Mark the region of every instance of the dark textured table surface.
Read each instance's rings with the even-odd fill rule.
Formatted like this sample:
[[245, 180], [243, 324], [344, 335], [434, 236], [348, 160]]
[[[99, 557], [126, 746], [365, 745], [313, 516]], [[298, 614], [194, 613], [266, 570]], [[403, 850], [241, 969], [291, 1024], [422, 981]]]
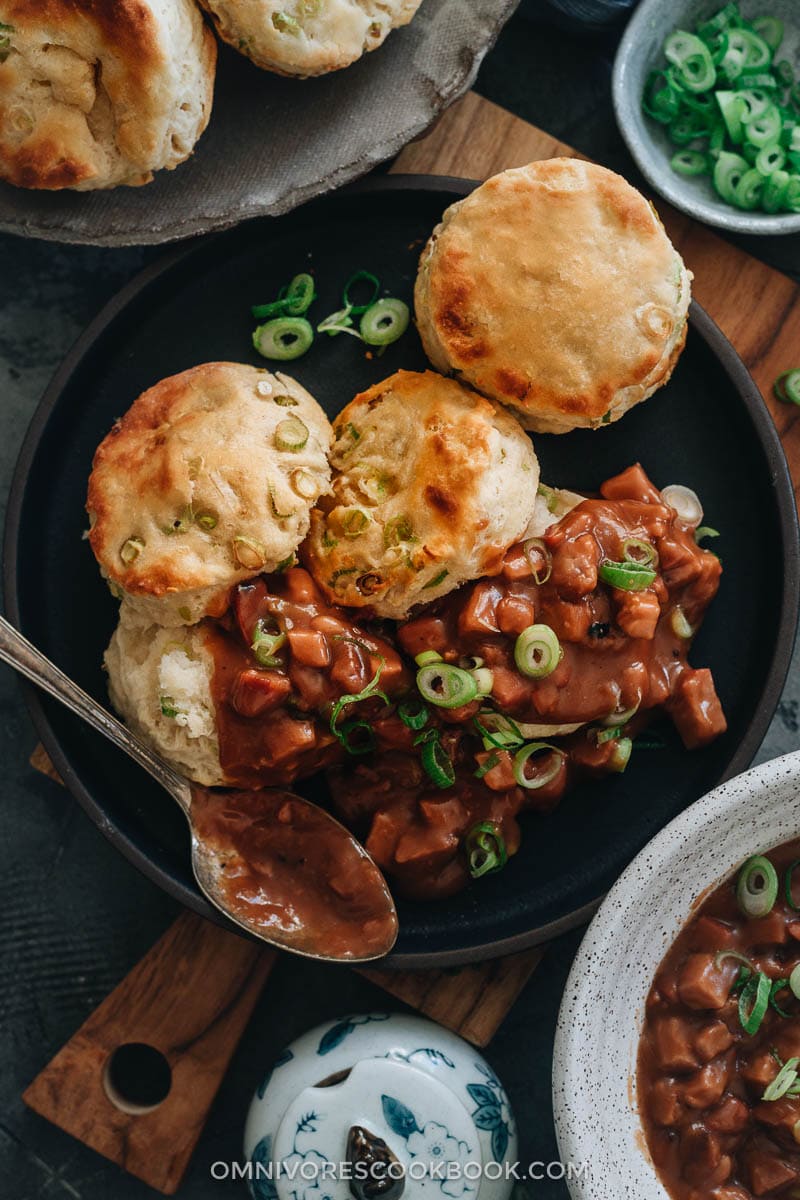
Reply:
[[[5, 848], [0, 890], [0, 1196], [12, 1200], [141, 1200], [157, 1194], [24, 1109], [19, 1093], [167, 926], [176, 913], [175, 905], [116, 853], [62, 788], [31, 771], [27, 758], [36, 740], [12, 672], [0, 668], [0, 756], [5, 780], [0, 816], [0, 842]], [[0, 444], [0, 505], [4, 506], [15, 458], [29, 419], [50, 376], [77, 335], [108, 298], [158, 250], [101, 251], [57, 246], [0, 237], [0, 376], [3, 434]], [[613, 121], [609, 85], [615, 35], [579, 37], [540, 22], [537, 0], [527, 0], [483, 65], [476, 90], [636, 181], [636, 175]], [[219, 1095], [180, 1195], [200, 1200], [242, 1196], [244, 1184], [212, 1182], [210, 1163], [238, 1158], [244, 1117], [254, 1086], [281, 1045], [316, 1022], [345, 1011], [388, 1006], [385, 995], [346, 969], [322, 968], [289, 958], [281, 961], [263, 997]], [[580, 937], [578, 932], [554, 944], [488, 1050], [489, 1059], [508, 1086], [520, 1126], [522, 1161], [557, 1160], [550, 1099], [551, 1049], [559, 998]], [[793, 664], [782, 704], [758, 758], [764, 760], [798, 747], [799, 670]], [[800, 238], [753, 241], [747, 248], [772, 264], [800, 277]], [[565, 1185], [545, 1182], [528, 1185], [528, 1196], [564, 1200]]]

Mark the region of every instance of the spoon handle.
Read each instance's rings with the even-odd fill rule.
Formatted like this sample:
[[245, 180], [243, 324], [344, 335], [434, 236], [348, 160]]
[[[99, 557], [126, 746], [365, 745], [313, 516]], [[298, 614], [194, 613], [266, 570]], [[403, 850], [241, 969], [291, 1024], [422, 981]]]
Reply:
[[188, 811], [190, 803], [190, 791], [187, 782], [58, 668], [17, 631], [4, 617], [0, 616], [0, 658], [75, 713], [138, 763]]

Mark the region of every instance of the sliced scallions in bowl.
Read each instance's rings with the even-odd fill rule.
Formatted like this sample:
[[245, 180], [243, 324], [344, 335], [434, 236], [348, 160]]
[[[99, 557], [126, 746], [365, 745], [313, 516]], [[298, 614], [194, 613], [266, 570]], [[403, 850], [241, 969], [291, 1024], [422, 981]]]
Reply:
[[685, 178], [708, 175], [717, 194], [730, 206], [745, 211], [800, 213], [800, 93], [792, 63], [780, 53], [784, 32], [782, 21], [768, 14], [745, 19], [737, 3], [729, 3], [693, 29], [675, 29], [664, 42], [664, 65], [648, 74], [641, 105], [649, 119], [660, 124], [675, 147], [671, 160], [672, 170]]

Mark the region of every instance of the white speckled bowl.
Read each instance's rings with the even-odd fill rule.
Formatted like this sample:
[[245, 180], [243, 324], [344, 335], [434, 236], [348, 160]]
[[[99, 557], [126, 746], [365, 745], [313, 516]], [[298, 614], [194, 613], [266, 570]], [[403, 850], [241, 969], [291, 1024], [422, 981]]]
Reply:
[[661, 959], [688, 918], [696, 898], [731, 874], [748, 856], [791, 840], [800, 834], [800, 751], [760, 765], [717, 788], [685, 811], [655, 837], [632, 862], [609, 893], [590, 926], [577, 955], [563, 997], [556, 1035], [553, 1076], [553, 1100], [561, 1161], [577, 1165], [569, 1185], [574, 1200], [664, 1200], [666, 1194], [649, 1159], [637, 1111], [636, 1056], [646, 997]]
[[[714, 190], [708, 176], [685, 180], [671, 169], [670, 160], [675, 150], [664, 129], [645, 115], [641, 106], [645, 82], [650, 71], [664, 63], [663, 46], [668, 35], [676, 28], [693, 29], [698, 21], [709, 17], [723, 6], [723, 0], [641, 0], [621, 40], [615, 61], [613, 77], [613, 98], [616, 117], [620, 130], [637, 165], [653, 189], [677, 208], [705, 223], [734, 232], [775, 235], [800, 231], [800, 214], [786, 213], [773, 215], [740, 211], [725, 203]], [[741, 0], [740, 8], [745, 18], [768, 12], [785, 21], [785, 36], [778, 57], [790, 59], [797, 75], [800, 65], [800, 14], [796, 0]]]

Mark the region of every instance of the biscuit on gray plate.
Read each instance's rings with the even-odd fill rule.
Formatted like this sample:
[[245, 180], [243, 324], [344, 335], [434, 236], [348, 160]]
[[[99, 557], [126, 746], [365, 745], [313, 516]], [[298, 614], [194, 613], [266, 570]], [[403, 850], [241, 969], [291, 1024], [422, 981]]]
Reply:
[[403, 619], [414, 605], [431, 602], [467, 581], [500, 571], [505, 551], [524, 534], [535, 508], [540, 468], [530, 439], [509, 413], [458, 383], [433, 372], [400, 371], [356, 397], [334, 421], [333, 486], [311, 513], [311, 531], [301, 550], [305, 562], [332, 602], [353, 607], [369, 606], [379, 616]]
[[685, 342], [691, 278], [649, 201], [618, 175], [602, 167], [573, 159], [555, 158], [502, 172], [447, 210], [422, 254], [415, 290], [416, 319], [426, 352], [436, 369], [454, 374], [487, 396], [509, 406], [527, 429], [561, 434], [575, 428], [598, 428], [615, 421], [667, 382]]
[[422, 0], [199, 0], [211, 16], [222, 39], [247, 56], [259, 67], [284, 75], [304, 77], [321, 75], [347, 66], [382, 44], [392, 29], [410, 23]]
[[329, 487], [331, 427], [318, 403], [292, 378], [238, 363], [207, 363], [162, 381], [138, 398], [97, 449], [88, 486], [89, 539], [96, 558], [113, 591], [122, 599], [126, 619], [175, 626], [224, 612], [233, 584], [288, 563], [308, 530], [310, 509]]
[[173, 168], [188, 158], [210, 119], [216, 63], [216, 41], [192, 0], [16, 0], [2, 0], [0, 7], [0, 178], [20, 187], [51, 190], [72, 189], [81, 191], [147, 184], [156, 170]]

